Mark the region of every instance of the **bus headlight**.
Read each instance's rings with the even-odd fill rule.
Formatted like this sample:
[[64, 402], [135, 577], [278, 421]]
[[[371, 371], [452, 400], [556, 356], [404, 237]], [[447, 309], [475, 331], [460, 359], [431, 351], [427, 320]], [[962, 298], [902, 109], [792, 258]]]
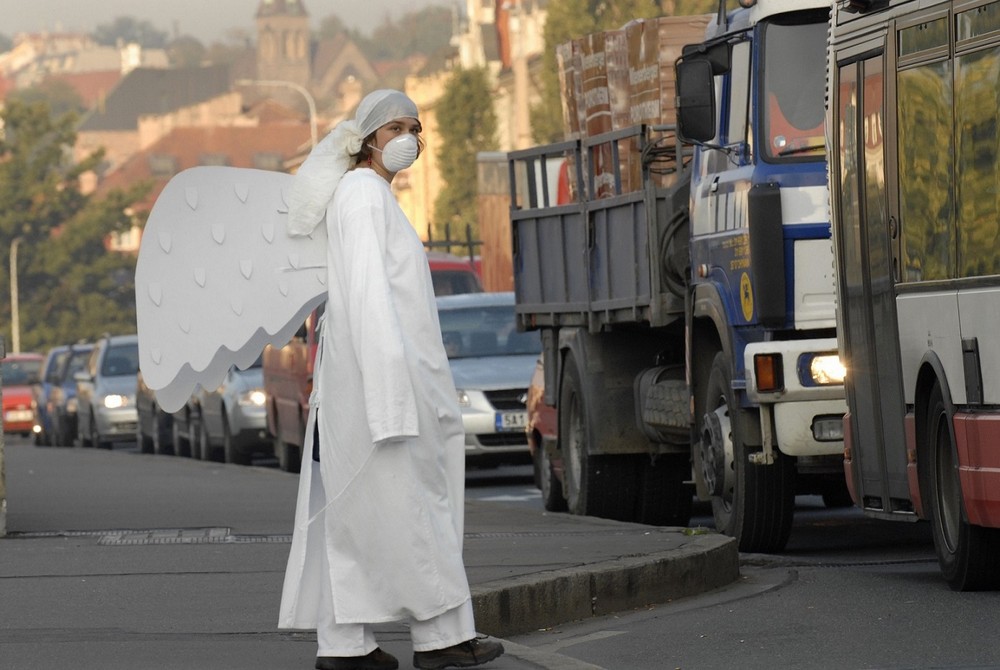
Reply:
[[846, 374], [846, 368], [841, 362], [839, 356], [835, 352], [825, 354], [814, 354], [804, 355], [800, 361], [800, 380], [804, 386], [820, 386], [843, 385]]

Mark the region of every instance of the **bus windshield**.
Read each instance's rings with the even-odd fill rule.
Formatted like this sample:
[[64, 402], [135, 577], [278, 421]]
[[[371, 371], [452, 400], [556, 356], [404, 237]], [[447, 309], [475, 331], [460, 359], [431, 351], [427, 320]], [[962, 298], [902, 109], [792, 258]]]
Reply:
[[824, 121], [825, 47], [828, 27], [825, 18], [820, 22], [806, 24], [774, 21], [765, 25], [763, 38], [765, 63], [762, 95], [766, 103], [763, 107], [764, 158], [771, 162], [790, 160], [817, 160], [825, 158]]

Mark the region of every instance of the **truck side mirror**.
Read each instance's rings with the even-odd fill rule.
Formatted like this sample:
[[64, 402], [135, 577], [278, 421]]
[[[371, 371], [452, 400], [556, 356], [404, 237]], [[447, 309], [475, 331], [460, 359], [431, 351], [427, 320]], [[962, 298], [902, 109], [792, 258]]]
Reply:
[[677, 110], [678, 135], [683, 140], [696, 143], [703, 143], [712, 140], [716, 134], [716, 118], [713, 73], [713, 66], [707, 59], [697, 58], [688, 60], [681, 60], [676, 63]]

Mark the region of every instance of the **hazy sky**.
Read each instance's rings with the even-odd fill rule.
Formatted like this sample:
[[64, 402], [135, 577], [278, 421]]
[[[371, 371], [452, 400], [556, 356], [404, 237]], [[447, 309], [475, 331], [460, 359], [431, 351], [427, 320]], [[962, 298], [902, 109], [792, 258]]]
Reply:
[[[110, 24], [117, 16], [128, 16], [149, 22], [157, 29], [172, 35], [175, 25], [181, 34], [192, 35], [207, 44], [213, 41], [223, 41], [229, 28], [239, 28], [255, 34], [254, 16], [261, 0], [0, 0], [0, 33], [12, 37], [17, 33], [61, 30], [91, 32], [97, 25]], [[454, 0], [303, 0], [313, 28], [317, 28], [321, 20], [332, 14], [339, 16], [349, 27], [358, 29], [367, 34], [387, 16], [398, 15], [430, 5], [452, 5]]]

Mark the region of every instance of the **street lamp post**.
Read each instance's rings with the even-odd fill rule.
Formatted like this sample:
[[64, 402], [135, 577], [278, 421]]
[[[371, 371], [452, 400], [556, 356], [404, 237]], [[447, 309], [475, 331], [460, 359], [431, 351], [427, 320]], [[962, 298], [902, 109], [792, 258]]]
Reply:
[[308, 105], [311, 137], [311, 146], [315, 147], [317, 143], [317, 123], [316, 118], [317, 114], [315, 100], [309, 91], [302, 86], [293, 82], [281, 80], [262, 80], [240, 79], [235, 81], [236, 86], [280, 86], [290, 88], [304, 96]]
[[18, 246], [22, 241], [23, 237], [17, 237], [11, 242], [10, 249], [10, 274], [11, 308], [12, 344], [12, 353], [20, 353], [19, 317], [19, 294], [18, 285], [17, 254]]

